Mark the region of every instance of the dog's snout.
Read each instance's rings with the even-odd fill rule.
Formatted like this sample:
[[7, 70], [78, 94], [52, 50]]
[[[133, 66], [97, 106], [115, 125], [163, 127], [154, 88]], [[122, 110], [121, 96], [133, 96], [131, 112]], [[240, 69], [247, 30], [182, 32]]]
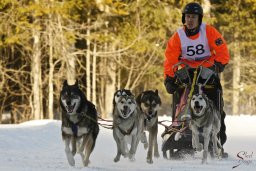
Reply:
[[199, 106], [199, 102], [197, 101], [195, 101], [195, 105], [198, 106]]
[[125, 105], [123, 106], [124, 110], [127, 110], [129, 108], [127, 107], [129, 106]]
[[71, 105], [71, 101], [69, 100], [67, 100], [66, 103], [67, 105]]

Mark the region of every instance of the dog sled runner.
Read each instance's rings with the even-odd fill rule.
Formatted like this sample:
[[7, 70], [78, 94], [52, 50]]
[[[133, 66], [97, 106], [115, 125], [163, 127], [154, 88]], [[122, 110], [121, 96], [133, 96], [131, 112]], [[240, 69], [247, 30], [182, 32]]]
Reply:
[[[190, 101], [193, 93], [200, 91], [202, 91], [212, 97], [210, 98], [215, 100], [216, 106], [219, 111], [221, 110], [222, 101], [221, 98], [221, 87], [219, 81], [219, 77], [217, 73], [210, 69], [202, 66], [196, 67], [198, 68], [193, 68], [188, 65], [184, 63], [180, 63], [175, 66], [175, 69], [178, 69], [175, 73], [175, 77], [176, 81], [179, 86], [178, 90], [176, 90], [172, 97], [172, 124], [166, 128], [162, 135], [163, 141], [162, 146], [163, 158], [179, 158], [187, 154], [193, 154], [195, 151], [192, 146], [192, 132], [189, 127], [189, 122], [191, 118], [189, 106]], [[203, 143], [203, 138], [204, 137], [200, 136], [200, 142]], [[183, 67], [179, 69], [181, 65]]]

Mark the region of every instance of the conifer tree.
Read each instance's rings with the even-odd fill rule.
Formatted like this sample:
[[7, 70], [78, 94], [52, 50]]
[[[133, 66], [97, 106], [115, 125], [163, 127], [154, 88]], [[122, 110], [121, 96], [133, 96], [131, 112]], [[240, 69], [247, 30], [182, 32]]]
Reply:
[[[256, 98], [255, 94], [252, 90], [255, 84], [255, 74], [254, 67], [255, 63], [253, 59], [255, 57], [256, 33], [256, 21], [255, 17], [256, 13], [256, 2], [249, 0], [243, 0], [235, 1], [232, 0], [228, 1], [211, 1], [213, 7], [212, 10], [217, 20], [216, 24], [220, 30], [223, 34], [229, 46], [230, 53], [231, 57], [231, 61], [227, 68], [225, 72], [229, 72], [226, 76], [225, 80], [229, 80], [229, 75], [232, 75], [232, 82], [226, 81], [226, 87], [232, 87], [231, 91], [226, 94], [227, 102], [227, 106], [232, 105], [232, 113], [235, 114], [251, 112], [255, 111], [255, 102]], [[232, 103], [228, 102], [232, 100]]]

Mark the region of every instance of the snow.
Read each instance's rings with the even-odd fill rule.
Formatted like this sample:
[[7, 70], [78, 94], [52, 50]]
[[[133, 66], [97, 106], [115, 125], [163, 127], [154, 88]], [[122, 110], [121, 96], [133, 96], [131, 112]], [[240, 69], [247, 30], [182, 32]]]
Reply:
[[[105, 170], [108, 171], [131, 170], [140, 171], [170, 171], [174, 170], [181, 171], [219, 171], [217, 170], [226, 171], [244, 171], [256, 171], [256, 116], [239, 115], [241, 116], [227, 116], [226, 120], [228, 140], [224, 146], [225, 151], [229, 153], [229, 158], [220, 160], [208, 158], [208, 164], [201, 165], [201, 153], [196, 154], [195, 157], [188, 156], [181, 160], [166, 160], [162, 158], [161, 148], [162, 140], [160, 136], [164, 129], [160, 124], [159, 126], [158, 143], [161, 156], [157, 159], [153, 159], [154, 163], [150, 164], [146, 163], [146, 156], [147, 152], [144, 149], [142, 144], [139, 145], [136, 155], [136, 162], [130, 162], [129, 159], [121, 157], [120, 161], [114, 164], [113, 160], [116, 154], [116, 145], [112, 135], [112, 130], [100, 127], [100, 132], [98, 136], [95, 148], [90, 159], [91, 162], [88, 168], [82, 167], [81, 158], [77, 155], [75, 156], [76, 166], [74, 167], [69, 166], [64, 151], [64, 144], [61, 138], [60, 126], [62, 122], [55, 120], [36, 120], [14, 125], [0, 125], [0, 171], [67, 171], [65, 170], [74, 171], [80, 170], [95, 171]], [[159, 120], [171, 119], [168, 117], [160, 117]], [[243, 158], [243, 160], [237, 157], [237, 155]], [[238, 165], [238, 167], [232, 169], [232, 167]]]

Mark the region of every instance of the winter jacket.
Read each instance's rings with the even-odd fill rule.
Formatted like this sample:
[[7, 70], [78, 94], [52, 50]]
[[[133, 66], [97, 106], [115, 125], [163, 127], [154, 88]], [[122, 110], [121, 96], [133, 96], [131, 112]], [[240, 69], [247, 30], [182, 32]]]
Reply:
[[[200, 32], [195, 35], [190, 37], [184, 38], [181, 33], [182, 33], [180, 29], [176, 32], [174, 34], [168, 41], [165, 53], [164, 72], [165, 77], [167, 76], [174, 77], [175, 68], [174, 70], [172, 67], [180, 61], [182, 61], [188, 64], [193, 67], [196, 67], [201, 65], [205, 67], [211, 67], [214, 63], [215, 61], [225, 65], [228, 63], [230, 58], [226, 42], [220, 33], [212, 26], [202, 23], [200, 27]], [[203, 51], [200, 51], [202, 47], [201, 46], [203, 45], [200, 44], [194, 47], [195, 46], [189, 46], [183, 45], [183, 49], [182, 47], [182, 41], [185, 44], [184, 39], [187, 41], [192, 40], [191, 45], [196, 45], [193, 42], [202, 37], [202, 33], [206, 34], [206, 39], [208, 42], [206, 49], [208, 49], [209, 53], [205, 52], [210, 56], [204, 57], [198, 57], [196, 56], [197, 52], [201, 53]], [[182, 52], [185, 54], [184, 49], [187, 50], [187, 54], [192, 55], [194, 60], [190, 59], [189, 60], [187, 55], [182, 56]], [[204, 62], [202, 61], [206, 60], [209, 62]], [[183, 39], [181, 40], [180, 35]], [[184, 28], [180, 28], [183, 29], [184, 31]], [[197, 41], [200, 42], [199, 40]]]

